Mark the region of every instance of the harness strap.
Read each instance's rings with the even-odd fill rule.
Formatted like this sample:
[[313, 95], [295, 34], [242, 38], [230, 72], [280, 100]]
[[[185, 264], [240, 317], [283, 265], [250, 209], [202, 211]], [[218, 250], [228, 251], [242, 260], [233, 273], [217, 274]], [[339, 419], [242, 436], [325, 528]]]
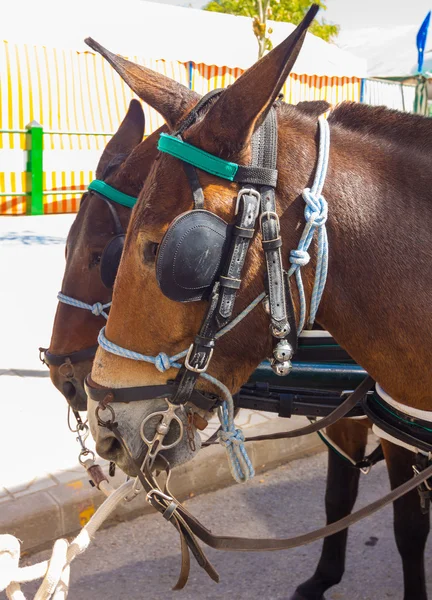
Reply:
[[[134, 474], [139, 480], [147, 494], [147, 499], [154, 508], [164, 516], [168, 516], [167, 520], [172, 523], [179, 533], [181, 541], [182, 558], [181, 571], [177, 583], [173, 589], [177, 590], [183, 588], [188, 579], [190, 567], [188, 548], [191, 550], [198, 563], [208, 574], [215, 582], [219, 582], [219, 575], [208, 560], [198, 543], [190, 526], [189, 519], [177, 511], [179, 503], [174, 497], [164, 498], [165, 494], [159, 495], [156, 493], [161, 491], [157, 483], [147, 469], [143, 473], [132, 456], [129, 449], [120, 432], [116, 422], [112, 421], [110, 422], [105, 422], [105, 426], [112, 432], [121, 445], [128, 460], [131, 469]], [[176, 505], [174, 510], [170, 507], [173, 501]]]
[[[252, 538], [214, 535], [203, 525], [172, 495], [163, 493], [147, 469], [144, 474], [138, 467], [122, 437], [116, 423], [111, 423], [110, 428], [122, 446], [130, 462], [134, 472], [139, 479], [145, 490], [149, 501], [156, 510], [162, 514], [169, 512], [171, 522], [177, 519], [178, 525], [189, 547], [193, 547], [199, 556], [204, 556], [201, 550], [197, 551], [198, 545], [193, 535], [212, 548], [227, 551], [268, 551], [289, 549], [302, 546], [340, 532], [398, 499], [419, 486], [432, 476], [432, 465], [373, 503], [331, 524], [302, 535], [285, 538]], [[208, 561], [201, 565], [216, 582], [218, 576]], [[168, 481], [165, 489], [169, 493]], [[370, 379], [368, 377], [363, 384]], [[174, 509], [172, 503], [176, 504]]]
[[183, 162], [182, 164], [190, 184], [194, 203], [194, 209], [204, 209], [204, 194], [200, 183], [197, 175], [195, 167], [189, 163]]
[[394, 439], [393, 443], [401, 442], [406, 445], [410, 446], [413, 450], [418, 449], [424, 452], [428, 453], [432, 452], [432, 428], [430, 422], [426, 422], [404, 414], [389, 405], [381, 398], [372, 395], [363, 399], [363, 408], [366, 414], [374, 424]]
[[94, 191], [106, 198], [119, 204], [129, 208], [133, 208], [137, 202], [137, 198], [133, 196], [128, 195], [114, 188], [105, 182], [100, 180], [94, 180], [88, 185], [88, 190]]
[[114, 224], [115, 228], [115, 235], [119, 235], [124, 234], [124, 230], [120, 221], [120, 219], [116, 210], [109, 199], [101, 194], [97, 193], [98, 197], [103, 200], [109, 209], [110, 212], [113, 219]]
[[[213, 352], [213, 347], [199, 343], [203, 337], [210, 340], [215, 339], [217, 334], [232, 318], [237, 292], [241, 284], [241, 277], [249, 246], [254, 234], [255, 226], [260, 207], [260, 194], [253, 188], [248, 189], [244, 188], [239, 191], [236, 207], [237, 218], [236, 222], [237, 232], [242, 235], [233, 235], [229, 253], [221, 279], [214, 285], [210, 299], [209, 306], [199, 332], [188, 352], [185, 361], [178, 374], [176, 380], [178, 387], [172, 402], [176, 404], [183, 404], [188, 401], [199, 376], [206, 371]], [[268, 115], [269, 124], [263, 134], [262, 146], [270, 144], [274, 147], [277, 134], [276, 121], [272, 110], [272, 120]], [[266, 153], [259, 147], [261, 127], [254, 135], [252, 141], [252, 160], [262, 163]], [[193, 190], [195, 182], [192, 178], [190, 185]], [[199, 149], [192, 147], [199, 154], [203, 152]], [[283, 288], [283, 277], [280, 281]], [[216, 157], [209, 156], [215, 159], [220, 160]], [[185, 173], [189, 176], [187, 168]], [[248, 231], [246, 235], [241, 234]]]
[[49, 366], [60, 366], [64, 363], [66, 359], [69, 359], [70, 363], [73, 364], [83, 361], [90, 360], [94, 358], [98, 347], [97, 345], [67, 354], [54, 354], [50, 353], [48, 349], [44, 348], [39, 348], [40, 356], [42, 362]]
[[295, 438], [301, 436], [317, 432], [335, 423], [342, 418], [360, 401], [366, 396], [367, 392], [374, 388], [375, 382], [372, 377], [367, 376], [347, 399], [342, 402], [337, 408], [328, 415], [320, 420], [298, 429], [286, 432], [282, 432], [251, 437], [245, 439], [245, 442], [266, 440], [285, 439]]

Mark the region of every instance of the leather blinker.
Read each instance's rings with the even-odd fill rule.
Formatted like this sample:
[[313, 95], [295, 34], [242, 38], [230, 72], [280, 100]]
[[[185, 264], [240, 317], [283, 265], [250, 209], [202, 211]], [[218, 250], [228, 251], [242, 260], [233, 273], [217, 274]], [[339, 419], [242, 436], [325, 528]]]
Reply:
[[156, 275], [159, 286], [164, 295], [175, 301], [184, 302], [198, 301], [208, 298], [215, 281], [219, 276], [224, 263], [230, 239], [231, 226], [218, 216], [206, 210], [198, 209], [179, 215], [171, 224], [159, 246], [156, 262]]
[[119, 234], [114, 237], [106, 246], [102, 254], [100, 268], [100, 273], [101, 279], [105, 287], [109, 289], [113, 288], [123, 251], [125, 238], [125, 234]]

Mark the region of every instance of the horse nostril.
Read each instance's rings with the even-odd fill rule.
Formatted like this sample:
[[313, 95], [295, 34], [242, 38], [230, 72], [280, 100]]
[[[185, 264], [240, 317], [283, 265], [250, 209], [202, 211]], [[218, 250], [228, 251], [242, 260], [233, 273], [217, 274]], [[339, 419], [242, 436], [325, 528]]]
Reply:
[[62, 387], [64, 396], [65, 396], [68, 401], [70, 401], [74, 399], [76, 395], [76, 389], [74, 385], [74, 384], [69, 381], [64, 383]]
[[121, 446], [118, 440], [114, 437], [110, 437], [96, 443], [96, 449], [99, 455], [105, 458], [110, 459], [116, 455], [121, 450]]

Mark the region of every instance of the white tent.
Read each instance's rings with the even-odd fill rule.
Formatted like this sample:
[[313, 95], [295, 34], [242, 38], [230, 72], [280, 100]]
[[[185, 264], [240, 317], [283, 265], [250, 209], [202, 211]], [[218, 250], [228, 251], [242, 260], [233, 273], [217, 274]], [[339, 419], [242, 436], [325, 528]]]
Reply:
[[[0, 23], [0, 39], [16, 42], [79, 50], [88, 50], [83, 41], [84, 37], [91, 36], [114, 52], [126, 55], [200, 63], [211, 65], [246, 68], [256, 61], [258, 45], [252, 31], [252, 19], [138, 0], [76, 0], [72, 3], [59, 0], [14, 0], [10, 2]], [[308, 33], [304, 46], [295, 66], [295, 74], [355, 77], [363, 77], [367, 74], [365, 61]], [[270, 23], [274, 31], [271, 37], [274, 45], [280, 43], [295, 27], [289, 23]]]
[[[420, 25], [409, 25], [386, 28], [376, 27], [353, 30], [343, 30], [340, 34], [337, 42], [340, 47], [367, 60], [367, 74], [371, 77], [396, 78], [404, 79], [417, 74], [417, 59], [416, 36]], [[432, 52], [425, 53], [424, 72], [432, 74]], [[432, 40], [430, 31], [426, 49], [430, 48]]]

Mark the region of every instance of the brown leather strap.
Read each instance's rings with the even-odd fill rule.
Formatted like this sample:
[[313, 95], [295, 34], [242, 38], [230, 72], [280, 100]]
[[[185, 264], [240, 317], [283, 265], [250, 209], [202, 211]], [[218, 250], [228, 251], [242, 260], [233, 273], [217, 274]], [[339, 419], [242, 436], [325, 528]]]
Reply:
[[328, 415], [320, 420], [301, 428], [295, 430], [251, 437], [245, 439], [246, 442], [255, 441], [293, 438], [317, 432], [333, 424], [346, 415], [366, 394], [374, 386], [375, 382], [372, 377], [369, 376], [364, 379], [349, 397], [333, 411]]
[[256, 538], [221, 536], [214, 535], [200, 523], [180, 504], [177, 509], [189, 525], [194, 534], [203, 542], [214, 549], [230, 551], [269, 551], [290, 549], [308, 544], [339, 532], [376, 512], [416, 488], [423, 482], [432, 476], [432, 465], [422, 472], [369, 505], [331, 524], [305, 534], [288, 538]]
[[[219, 582], [219, 576], [217, 572], [208, 560], [198, 543], [189, 525], [189, 520], [179, 513], [176, 509], [168, 520], [175, 526], [180, 535], [182, 555], [181, 571], [177, 582], [174, 589], [182, 589], [188, 580], [190, 564], [189, 553], [185, 550], [190, 549], [198, 563], [208, 574], [215, 582]], [[129, 462], [131, 469], [138, 478], [146, 493], [161, 489], [147, 469], [145, 475], [132, 456], [129, 448], [119, 430], [117, 422], [113, 421], [105, 424], [112, 432], [121, 445]], [[149, 501], [154, 508], [163, 515], [171, 504], [171, 499], [166, 501], [163, 497], [151, 496]], [[175, 498], [172, 499], [177, 503]]]
[[[255, 538], [224, 536], [217, 536], [212, 533], [194, 517], [190, 514], [188, 510], [169, 493], [167, 499], [153, 494], [150, 499], [152, 506], [163, 515], [174, 500], [176, 507], [169, 520], [173, 523], [185, 538], [185, 542], [192, 551], [200, 564], [216, 582], [218, 577], [216, 572], [206, 558], [194, 537], [195, 536], [212, 548], [229, 551], [268, 551], [289, 549], [310, 543], [337, 533], [386, 506], [419, 486], [423, 482], [432, 477], [432, 465], [408, 481], [393, 490], [380, 499], [334, 523], [302, 535], [286, 538]], [[114, 434], [121, 444], [130, 460], [131, 467], [147, 492], [161, 489], [152, 474], [146, 471], [146, 475], [139, 469], [119, 431], [116, 423], [111, 423], [110, 427]], [[356, 390], [351, 396], [365, 394], [371, 382], [368, 377]], [[167, 480], [166, 491], [169, 492], [167, 485]]]

